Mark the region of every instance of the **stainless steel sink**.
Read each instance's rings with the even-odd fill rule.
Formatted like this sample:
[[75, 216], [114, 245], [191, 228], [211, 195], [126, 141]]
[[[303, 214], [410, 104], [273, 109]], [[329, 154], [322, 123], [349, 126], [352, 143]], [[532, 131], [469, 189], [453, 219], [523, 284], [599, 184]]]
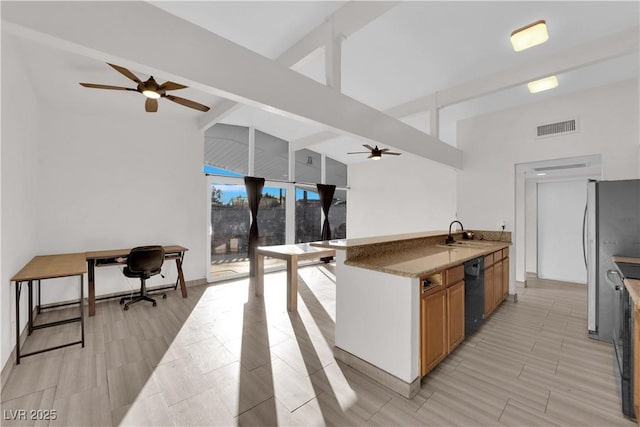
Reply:
[[464, 240], [462, 241], [456, 241], [452, 243], [446, 244], [438, 244], [435, 246], [440, 247], [450, 248], [461, 247], [468, 247], [472, 248], [475, 247], [479, 248], [493, 245], [497, 242], [482, 241], [470, 240]]

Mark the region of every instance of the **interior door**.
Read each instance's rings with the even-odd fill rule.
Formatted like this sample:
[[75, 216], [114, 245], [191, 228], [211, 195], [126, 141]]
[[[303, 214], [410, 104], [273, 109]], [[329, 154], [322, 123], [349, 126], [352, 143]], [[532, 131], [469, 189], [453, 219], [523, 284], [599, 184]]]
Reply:
[[538, 196], [537, 223], [538, 255], [538, 278], [586, 284], [587, 278], [583, 254], [583, 231], [582, 227], [586, 202], [587, 186], [587, 180], [576, 180], [538, 183], [537, 188]]

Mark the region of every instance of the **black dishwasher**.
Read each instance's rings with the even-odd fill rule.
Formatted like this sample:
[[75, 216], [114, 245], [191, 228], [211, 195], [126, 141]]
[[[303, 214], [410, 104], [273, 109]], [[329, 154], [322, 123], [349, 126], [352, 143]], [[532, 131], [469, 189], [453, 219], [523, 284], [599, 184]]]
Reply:
[[465, 335], [468, 336], [475, 332], [480, 326], [484, 319], [484, 257], [479, 257], [470, 260], [464, 263], [465, 303]]

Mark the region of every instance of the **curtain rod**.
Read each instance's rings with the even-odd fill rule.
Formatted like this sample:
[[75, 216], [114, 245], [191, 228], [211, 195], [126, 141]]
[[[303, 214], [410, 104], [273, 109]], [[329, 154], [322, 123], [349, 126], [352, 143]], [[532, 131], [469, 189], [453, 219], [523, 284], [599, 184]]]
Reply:
[[[265, 178], [265, 181], [281, 183], [307, 186], [314, 187], [317, 185], [314, 183], [310, 183], [294, 181], [281, 180], [275, 179], [271, 179]], [[229, 178], [236, 178], [240, 179], [245, 177], [243, 176], [238, 177], [234, 176], [224, 175], [219, 174], [205, 173], [206, 176], [220, 177]], [[347, 186], [337, 186], [336, 184], [336, 189], [341, 190], [348, 190], [351, 188]]]

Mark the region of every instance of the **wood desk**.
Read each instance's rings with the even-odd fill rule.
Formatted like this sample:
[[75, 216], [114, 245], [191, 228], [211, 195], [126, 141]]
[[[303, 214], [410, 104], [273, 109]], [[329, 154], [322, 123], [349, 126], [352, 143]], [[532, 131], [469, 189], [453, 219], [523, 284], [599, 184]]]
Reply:
[[[20, 358], [77, 344], [84, 346], [83, 285], [83, 276], [87, 271], [85, 253], [73, 253], [53, 255], [36, 256], [19, 271], [11, 280], [16, 283], [16, 363], [20, 365]], [[33, 281], [38, 281], [39, 286], [42, 279], [79, 276], [80, 280], [80, 297], [79, 301], [80, 311], [79, 317], [36, 325], [33, 324]], [[81, 340], [68, 343], [20, 355], [20, 296], [23, 281], [28, 283], [29, 312], [28, 317], [28, 336], [36, 329], [55, 326], [72, 322], [81, 321]]]
[[287, 265], [287, 311], [297, 311], [297, 264], [299, 260], [317, 259], [326, 257], [335, 256], [335, 249], [316, 247], [312, 246], [308, 243], [271, 246], [264, 246], [256, 248], [255, 294], [257, 296], [262, 296], [264, 291], [264, 257], [269, 256], [273, 258], [282, 259], [286, 261]]
[[[86, 252], [86, 263], [88, 267], [88, 294], [89, 316], [95, 316], [95, 267], [99, 267], [126, 264], [126, 258], [132, 249], [120, 249]], [[182, 268], [182, 264], [185, 252], [189, 249], [177, 245], [164, 246], [165, 256], [165, 260], [175, 260], [178, 272], [178, 276], [176, 283], [173, 287], [175, 289], [179, 282], [181, 289], [182, 297], [187, 298], [187, 291]]]

